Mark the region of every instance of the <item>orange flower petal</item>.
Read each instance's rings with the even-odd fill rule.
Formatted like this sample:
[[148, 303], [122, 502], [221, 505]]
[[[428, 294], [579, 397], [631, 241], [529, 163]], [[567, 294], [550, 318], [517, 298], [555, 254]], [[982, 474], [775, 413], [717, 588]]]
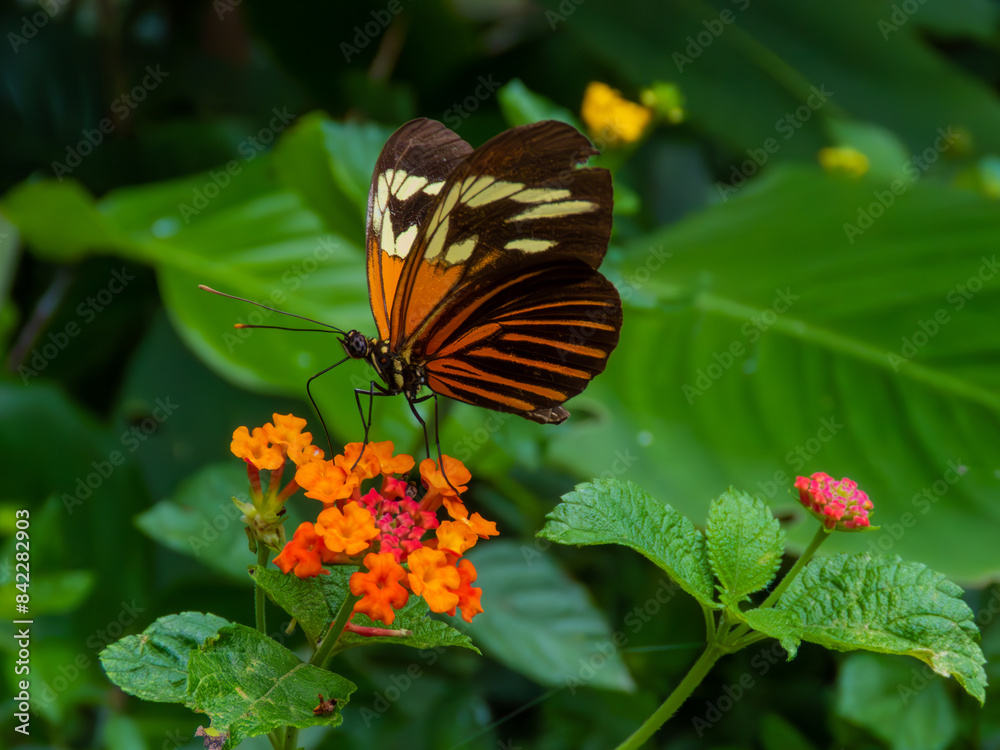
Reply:
[[371, 442], [368, 447], [379, 463], [380, 467], [380, 471], [383, 475], [396, 474], [403, 474], [409, 471], [413, 468], [415, 461], [410, 455], [402, 454], [394, 457], [392, 454], [394, 447], [391, 441]]
[[295, 477], [296, 483], [306, 490], [305, 496], [328, 503], [350, 498], [358, 485], [358, 479], [330, 461], [312, 461], [298, 466]]
[[333, 552], [343, 552], [349, 555], [356, 555], [368, 548], [372, 539], [378, 536], [379, 531], [370, 512], [358, 503], [353, 501], [346, 504], [343, 511], [335, 507], [327, 508], [319, 514], [316, 524], [316, 530], [323, 538], [328, 549]]
[[273, 471], [282, 467], [284, 463], [284, 456], [279, 448], [270, 445], [264, 430], [260, 427], [254, 428], [252, 436], [244, 425], [234, 431], [231, 446], [232, 453], [236, 456], [252, 463], [256, 468]]
[[439, 550], [449, 550], [460, 555], [475, 545], [478, 540], [478, 536], [467, 522], [455, 521], [443, 521], [436, 530], [436, 536]]
[[294, 570], [295, 575], [300, 578], [312, 577], [324, 573], [328, 573], [322, 566], [322, 560], [324, 544], [322, 538], [317, 534], [313, 524], [305, 521], [298, 527], [290, 541], [286, 543], [281, 552], [274, 559], [275, 564], [285, 575]]
[[422, 547], [409, 555], [407, 561], [409, 569], [408, 580], [414, 593], [423, 597], [432, 611], [442, 613], [453, 609], [459, 603], [459, 596], [451, 590], [459, 586], [461, 579], [458, 570], [449, 562], [446, 554], [442, 551]]
[[[457, 569], [460, 577], [460, 583], [455, 591], [459, 600], [457, 605], [462, 611], [462, 618], [467, 622], [471, 623], [474, 616], [483, 612], [481, 600], [482, 588], [472, 588], [471, 583], [477, 579], [477, 573], [473, 565], [469, 560], [464, 559], [459, 562]], [[454, 609], [448, 614], [453, 615]]]
[[491, 536], [495, 536], [499, 535], [496, 525], [496, 522], [488, 521], [481, 516], [477, 511], [468, 520], [470, 527], [476, 535], [485, 539]]
[[364, 559], [364, 565], [369, 572], [358, 571], [351, 576], [349, 585], [352, 593], [363, 598], [355, 604], [354, 612], [361, 612], [373, 620], [377, 620], [389, 625], [394, 621], [395, 611], [402, 608], [408, 602], [409, 592], [399, 583], [406, 577], [406, 572], [395, 560], [391, 553], [368, 553]]

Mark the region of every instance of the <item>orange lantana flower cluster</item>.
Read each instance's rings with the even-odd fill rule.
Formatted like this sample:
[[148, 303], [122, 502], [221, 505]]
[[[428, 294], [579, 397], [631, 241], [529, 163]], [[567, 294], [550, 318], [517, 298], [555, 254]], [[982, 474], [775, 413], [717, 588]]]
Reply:
[[[424, 598], [431, 610], [454, 615], [459, 607], [466, 622], [482, 611], [479, 588], [471, 587], [477, 576], [472, 563], [461, 556], [481, 538], [497, 535], [496, 526], [476, 513], [470, 515], [460, 497], [472, 476], [460, 461], [443, 455], [444, 473], [432, 458], [419, 464], [419, 483], [402, 477], [416, 465], [414, 459], [406, 454], [394, 455], [392, 442], [347, 444], [343, 453], [325, 461], [323, 451], [311, 445], [311, 434], [301, 432], [302, 421], [297, 432], [268, 425], [249, 433], [244, 426], [234, 433], [233, 452], [255, 467], [266, 468], [283, 462], [282, 455], [297, 464], [295, 479], [288, 486], [305, 490], [306, 496], [323, 503], [315, 521], [302, 523], [274, 561], [281, 571], [305, 578], [327, 573], [324, 564], [362, 565], [350, 578], [350, 591], [361, 598], [353, 609], [389, 626], [395, 620], [395, 611], [405, 606], [411, 593]], [[437, 513], [442, 507], [450, 518], [440, 522]], [[282, 417], [281, 427], [291, 427], [290, 417]], [[253, 442], [259, 435], [267, 444]]]

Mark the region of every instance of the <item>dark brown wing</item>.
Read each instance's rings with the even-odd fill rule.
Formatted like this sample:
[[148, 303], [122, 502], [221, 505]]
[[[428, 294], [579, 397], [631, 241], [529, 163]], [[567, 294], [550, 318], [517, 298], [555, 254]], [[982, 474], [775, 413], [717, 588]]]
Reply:
[[490, 287], [473, 297], [449, 306], [449, 313], [441, 324], [434, 328], [418, 356], [428, 376], [428, 386], [435, 392], [465, 402], [504, 412], [512, 412], [541, 423], [560, 423], [569, 416], [561, 404], [584, 389], [591, 379], [604, 370], [608, 357], [617, 344], [622, 320], [620, 299], [613, 285], [595, 270], [577, 260], [534, 266], [493, 282]]
[[391, 349], [412, 362], [419, 362], [427, 341], [469, 302], [490, 291], [497, 283], [537, 267], [577, 264], [596, 270], [604, 256], [611, 229], [612, 187], [608, 171], [578, 166], [596, 152], [584, 136], [567, 124], [549, 121], [514, 128], [495, 137], [457, 164], [446, 179], [407, 252], [389, 317]]

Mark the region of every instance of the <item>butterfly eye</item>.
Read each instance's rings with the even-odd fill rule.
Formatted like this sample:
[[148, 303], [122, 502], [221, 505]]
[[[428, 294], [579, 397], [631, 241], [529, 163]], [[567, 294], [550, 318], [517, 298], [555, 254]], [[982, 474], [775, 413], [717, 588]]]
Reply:
[[348, 333], [342, 341], [345, 350], [350, 357], [357, 359], [366, 358], [369, 353], [369, 342], [361, 332], [354, 330]]

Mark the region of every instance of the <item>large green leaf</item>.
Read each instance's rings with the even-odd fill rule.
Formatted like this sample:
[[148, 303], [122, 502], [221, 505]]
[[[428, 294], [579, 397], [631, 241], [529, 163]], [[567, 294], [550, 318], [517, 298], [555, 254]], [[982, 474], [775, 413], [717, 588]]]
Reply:
[[926, 663], [938, 674], [955, 677], [965, 690], [982, 703], [985, 699], [986, 676], [983, 667], [985, 659], [977, 642], [979, 633], [972, 610], [961, 600], [962, 589], [922, 564], [902, 562], [897, 556], [841, 555], [813, 559], [786, 590], [775, 609], [798, 616], [799, 625], [796, 635], [802, 639], [841, 651], [860, 649], [882, 653], [912, 656]]
[[[828, 145], [827, 118], [841, 119], [848, 112], [854, 119], [876, 123], [899, 135], [912, 151], [919, 152], [932, 145], [937, 129], [950, 125], [964, 128], [984, 154], [1000, 150], [1000, 105], [993, 90], [941, 56], [923, 37], [921, 25], [944, 15], [953, 16], [951, 3], [926, 3], [942, 9], [932, 17], [921, 3], [912, 13], [902, 12], [903, 23], [891, 23], [901, 3], [848, 0], [844, 3], [815, 5], [783, 0], [759, 3], [747, 0], [713, 3], [685, 0], [651, 13], [643, 0], [578, 7], [552, 0], [546, 4], [565, 15], [565, 29], [576, 37], [588, 55], [597, 57], [637, 88], [658, 80], [675, 81], [684, 93], [691, 122], [744, 159], [745, 149], [760, 149], [770, 137], [780, 146], [773, 161], [812, 157], [821, 146]], [[990, 28], [996, 9], [977, 12], [971, 2], [962, 2], [961, 21], [951, 21], [949, 31]], [[809, 101], [814, 89], [828, 92], [825, 103], [816, 97]], [[889, 22], [896, 30], [887, 30], [879, 22]]]
[[564, 496], [562, 501], [548, 517], [546, 525], [539, 533], [540, 537], [562, 544], [584, 545], [617, 544], [630, 547], [646, 557], [663, 570], [685, 591], [695, 597], [703, 606], [713, 606], [713, 580], [705, 538], [689, 519], [632, 484], [610, 479], [601, 479], [578, 487]]
[[110, 679], [127, 692], [146, 700], [161, 702], [185, 702], [188, 680], [188, 662], [191, 651], [200, 647], [206, 640], [228, 624], [226, 620], [209, 613], [186, 612], [159, 618], [140, 635], [129, 636], [112, 644], [101, 652], [100, 660]]
[[612, 631], [581, 585], [569, 579], [543, 551], [545, 547], [493, 541], [475, 548], [468, 556], [475, 564], [478, 574], [476, 586], [482, 588], [483, 613], [476, 616], [469, 630], [487, 654], [544, 685], [576, 688], [584, 686], [614, 690], [634, 690], [634, 683], [622, 658], [621, 649], [629, 639], [624, 633]]
[[[357, 686], [341, 676], [301, 661], [294, 653], [254, 629], [234, 624], [225, 627], [190, 656], [188, 667], [188, 705], [197, 711], [209, 714], [212, 719], [212, 730], [228, 734], [226, 748], [236, 748], [244, 738], [260, 735], [283, 726], [303, 727], [320, 725], [337, 726], [342, 722], [341, 710]], [[336, 709], [331, 713], [313, 713], [318, 704], [318, 694], [326, 701], [336, 700]]]
[[[926, 180], [908, 184], [900, 196], [878, 181], [836, 179], [813, 168], [781, 169], [727, 203], [630, 245], [619, 286], [628, 303], [620, 344], [604, 373], [587, 392], [618, 415], [614, 425], [582, 426], [555, 447], [559, 459], [580, 473], [607, 467], [642, 486], [654, 487], [686, 516], [704, 517], [706, 501], [730, 484], [763, 495], [772, 505], [795, 505], [787, 495], [796, 475], [822, 471], [855, 479], [873, 498], [879, 534], [837, 535], [830, 545], [843, 550], [893, 551], [968, 582], [1000, 573], [993, 532], [1000, 520], [1000, 478], [995, 473], [995, 447], [1000, 441], [1000, 340], [993, 333], [1000, 311], [996, 240], [1000, 233], [1000, 211], [983, 197]], [[842, 228], [878, 202], [888, 192], [894, 203], [852, 244]], [[814, 532], [813, 520], [792, 529], [792, 541], [802, 546]]]

